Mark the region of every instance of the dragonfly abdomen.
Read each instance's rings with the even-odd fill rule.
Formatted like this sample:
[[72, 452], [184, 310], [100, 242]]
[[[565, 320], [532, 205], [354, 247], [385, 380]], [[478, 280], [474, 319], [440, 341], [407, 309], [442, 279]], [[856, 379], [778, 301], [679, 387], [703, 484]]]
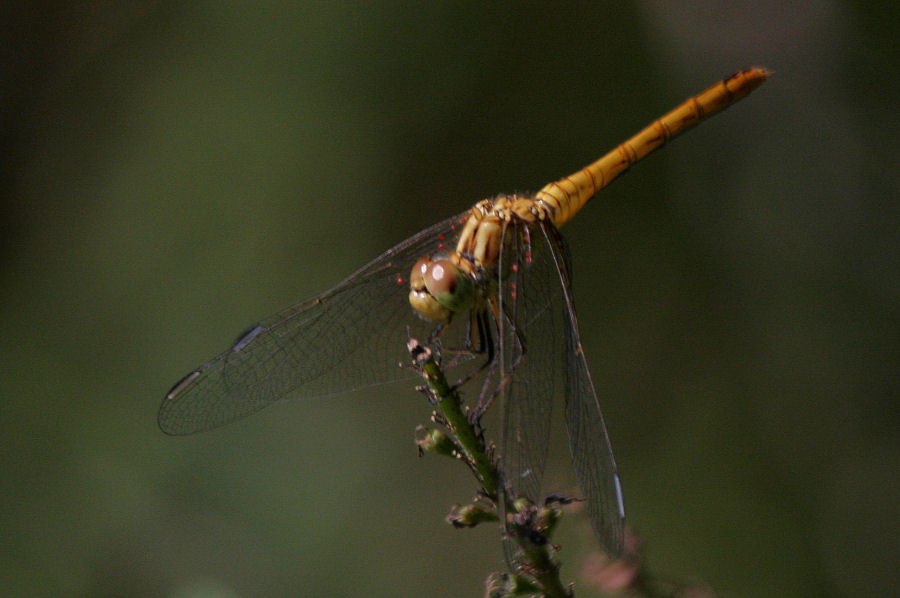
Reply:
[[547, 185], [536, 194], [535, 199], [547, 206], [554, 224], [559, 228], [574, 216], [594, 194], [609, 184], [623, 172], [671, 139], [741, 99], [763, 83], [771, 73], [764, 68], [751, 68], [736, 73], [714, 85], [705, 91], [687, 100], [596, 161], [577, 172]]

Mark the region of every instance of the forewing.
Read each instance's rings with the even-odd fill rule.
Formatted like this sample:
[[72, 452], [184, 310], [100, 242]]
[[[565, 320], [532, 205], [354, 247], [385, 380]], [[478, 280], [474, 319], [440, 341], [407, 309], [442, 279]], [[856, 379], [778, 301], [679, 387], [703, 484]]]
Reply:
[[555, 264], [563, 297], [560, 307], [563, 311], [565, 321], [566, 363], [565, 415], [571, 456], [577, 479], [587, 501], [587, 510], [594, 532], [605, 551], [612, 557], [620, 556], [623, 548], [625, 515], [621, 485], [606, 428], [581, 344], [571, 287], [568, 260], [559, 232], [551, 224], [544, 224], [542, 228]]
[[553, 404], [563, 400], [571, 455], [577, 479], [584, 495], [591, 524], [602, 546], [611, 555], [620, 555], [624, 530], [624, 513], [620, 483], [603, 419], [581, 347], [571, 290], [568, 259], [562, 238], [551, 223], [540, 222], [529, 225], [520, 222], [509, 226], [504, 233], [504, 257], [510, 267], [501, 269], [500, 297], [504, 316], [501, 323], [502, 361], [505, 372], [512, 377], [503, 392], [504, 405], [501, 450], [502, 470], [506, 481], [516, 495], [525, 497], [537, 504], [542, 500], [542, 483], [548, 448]]
[[421, 232], [386, 252], [325, 293], [280, 312], [251, 327], [226, 351], [192, 371], [171, 389], [161, 406], [158, 417], [160, 427], [168, 434], [184, 435], [214, 428], [244, 417], [274, 402], [290, 397], [307, 397], [329, 395], [413, 376], [412, 372], [398, 366], [409, 359], [404, 347], [408, 332], [420, 339], [427, 338], [434, 326], [415, 315], [408, 302], [409, 272], [418, 258], [440, 250], [454, 239], [463, 214], [448, 219]]
[[558, 306], [563, 298], [551, 256], [547, 255], [539, 227], [514, 219], [504, 230], [504, 249], [500, 266], [500, 303], [503, 316], [500, 323], [501, 357], [505, 375], [510, 377], [503, 391], [503, 423], [501, 447], [502, 470], [506, 481], [516, 495], [526, 497], [536, 504], [540, 501], [541, 484], [548, 451], [553, 405], [562, 399], [565, 389], [565, 354], [564, 323]]

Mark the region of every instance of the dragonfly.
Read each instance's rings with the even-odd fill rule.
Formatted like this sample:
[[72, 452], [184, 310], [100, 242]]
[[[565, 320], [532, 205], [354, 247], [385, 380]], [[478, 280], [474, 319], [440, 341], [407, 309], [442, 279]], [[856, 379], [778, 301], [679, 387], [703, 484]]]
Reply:
[[559, 228], [572, 219], [594, 194], [667, 141], [740, 100], [764, 82], [771, 73], [763, 68], [751, 68], [735, 73], [675, 108], [593, 163], [572, 174], [547, 185], [533, 195], [501, 195], [478, 202], [470, 209], [429, 227], [383, 253], [328, 291], [277, 313], [249, 327], [227, 350], [189, 372], [167, 392], [158, 414], [159, 427], [170, 435], [187, 435], [223, 426], [284, 399], [324, 397], [412, 377], [411, 369], [398, 366], [407, 357], [405, 340], [412, 336], [429, 339], [451, 357], [446, 361], [460, 372], [460, 386], [478, 393], [477, 415], [487, 411], [496, 399], [501, 406], [499, 457], [506, 483], [515, 494], [537, 503], [541, 494], [553, 406], [562, 403], [572, 463], [593, 529], [602, 548], [613, 557], [622, 554], [625, 514], [622, 489], [609, 438], [581, 343], [572, 291], [570, 259]]

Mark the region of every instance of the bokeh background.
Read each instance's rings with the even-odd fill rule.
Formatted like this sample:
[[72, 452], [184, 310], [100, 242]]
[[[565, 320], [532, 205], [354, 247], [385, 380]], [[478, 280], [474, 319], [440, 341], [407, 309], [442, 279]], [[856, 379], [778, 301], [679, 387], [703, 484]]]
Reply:
[[[408, 3], [8, 2], [3, 9], [0, 347], [2, 475], [0, 479], [0, 584], [4, 596], [479, 596], [486, 573], [503, 566], [495, 528], [458, 532], [441, 521], [450, 503], [470, 500], [475, 486], [461, 466], [440, 457], [417, 459], [411, 436], [430, 410], [406, 385], [281, 405], [215, 432], [175, 440], [156, 429], [155, 412], [167, 388], [192, 367], [226, 347], [252, 321], [320, 291], [419, 229], [497, 192], [533, 190], [589, 162], [685, 98], [745, 65], [766, 65], [776, 76], [749, 98], [655, 155], [597, 197], [564, 231], [571, 244], [582, 335], [624, 481], [629, 522], [642, 537], [651, 570], [665, 579], [708, 582], [728, 596], [887, 596], [898, 587], [898, 351], [900, 344], [898, 53], [898, 9], [894, 2], [655, 1], [573, 3]], [[573, 515], [564, 534], [563, 577], [591, 596], [578, 571], [589, 541]], [[562, 452], [550, 475], [565, 479], [568, 466]]]

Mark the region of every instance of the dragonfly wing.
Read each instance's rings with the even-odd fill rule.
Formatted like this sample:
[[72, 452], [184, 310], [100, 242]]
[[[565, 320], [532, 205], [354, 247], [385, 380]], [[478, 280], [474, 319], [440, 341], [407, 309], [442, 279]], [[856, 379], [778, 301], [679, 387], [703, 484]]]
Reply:
[[540, 232], [536, 227], [515, 219], [504, 228], [503, 251], [498, 269], [501, 273], [499, 297], [502, 317], [498, 323], [498, 335], [502, 340], [500, 347], [500, 362], [503, 366], [502, 376], [511, 376], [504, 388], [501, 451], [502, 469], [506, 482], [517, 496], [523, 496], [538, 503], [549, 444], [553, 405], [562, 400], [565, 389], [565, 342], [562, 330], [564, 325], [558, 305], [562, 299], [557, 276], [553, 270], [553, 263], [534, 242], [533, 232]]
[[556, 228], [548, 222], [539, 222], [532, 225], [512, 224], [506, 228], [504, 243], [509, 268], [499, 268], [505, 274], [500, 285], [504, 317], [500, 327], [502, 362], [505, 372], [511, 372], [511, 380], [505, 389], [501, 448], [502, 468], [507, 483], [516, 495], [524, 496], [537, 504], [541, 501], [542, 480], [549, 442], [552, 407], [560, 400], [564, 405], [571, 456], [577, 479], [586, 499], [590, 522], [604, 549], [613, 556], [621, 553], [624, 529], [624, 512], [618, 475], [603, 419], [581, 347], [569, 278], [569, 261], [564, 243]]
[[619, 557], [623, 551], [625, 514], [621, 484], [607, 431], [581, 343], [571, 286], [569, 263], [558, 230], [549, 223], [542, 226], [555, 263], [564, 300], [561, 305], [565, 316], [565, 337], [567, 357], [565, 403], [565, 417], [572, 460], [577, 480], [587, 500], [587, 510], [593, 529], [605, 551], [612, 557]]
[[404, 347], [408, 332], [426, 338], [434, 327], [414, 315], [407, 298], [410, 269], [419, 257], [438, 251], [453, 237], [463, 215], [450, 218], [427, 229], [389, 250], [325, 293], [273, 315], [248, 329], [229, 349], [195, 369], [174, 386], [163, 401], [158, 417], [160, 427], [169, 434], [184, 435], [211, 429], [244, 417], [274, 402], [290, 397], [329, 395], [414, 376], [413, 372], [398, 366], [409, 359]]
[[[501, 392], [503, 409], [502, 416], [500, 468], [504, 483], [500, 492], [510, 491], [515, 498], [526, 498], [536, 505], [541, 503], [542, 482], [549, 447], [553, 407], [562, 402], [565, 391], [565, 342], [563, 313], [559, 307], [563, 298], [552, 257], [547, 254], [542, 233], [537, 226], [514, 219], [504, 228], [501, 258], [497, 270], [501, 273], [498, 297], [502, 316], [497, 320], [498, 335], [501, 340], [499, 362], [503, 365], [500, 380], [509, 377]], [[499, 505], [504, 528], [504, 557], [514, 571], [520, 560], [520, 551], [512, 536], [519, 532], [507, 523], [508, 496], [503, 496]]]

